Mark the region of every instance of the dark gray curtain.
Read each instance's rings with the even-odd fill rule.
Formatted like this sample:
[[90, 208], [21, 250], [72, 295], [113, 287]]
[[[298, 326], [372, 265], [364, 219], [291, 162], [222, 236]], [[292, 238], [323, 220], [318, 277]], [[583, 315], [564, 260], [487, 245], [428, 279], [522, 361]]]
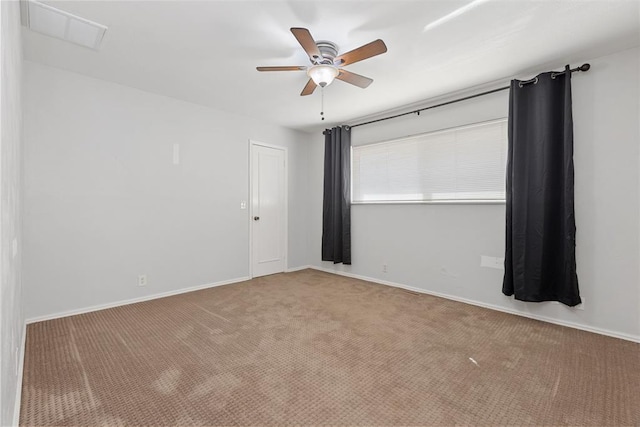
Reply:
[[571, 307], [581, 303], [576, 272], [575, 242], [573, 136], [571, 82], [571, 73], [568, 66], [563, 73], [542, 73], [532, 82], [527, 83], [515, 80], [511, 81], [508, 135], [509, 140], [506, 185], [506, 245], [503, 293], [524, 301], [559, 301]]
[[350, 127], [343, 126], [325, 130], [324, 188], [323, 213], [322, 260], [336, 263], [351, 264], [351, 240], [350, 217], [351, 188], [350, 177], [350, 150], [351, 146]]

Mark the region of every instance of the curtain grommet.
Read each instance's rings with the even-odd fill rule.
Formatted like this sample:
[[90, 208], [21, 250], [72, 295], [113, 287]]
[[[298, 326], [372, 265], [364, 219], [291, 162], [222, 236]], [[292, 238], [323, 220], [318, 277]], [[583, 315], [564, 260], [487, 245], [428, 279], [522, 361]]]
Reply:
[[533, 84], [537, 84], [540, 78], [536, 77], [534, 79], [522, 82], [519, 82], [519, 87], [522, 88], [524, 87], [524, 85], [532, 83]]

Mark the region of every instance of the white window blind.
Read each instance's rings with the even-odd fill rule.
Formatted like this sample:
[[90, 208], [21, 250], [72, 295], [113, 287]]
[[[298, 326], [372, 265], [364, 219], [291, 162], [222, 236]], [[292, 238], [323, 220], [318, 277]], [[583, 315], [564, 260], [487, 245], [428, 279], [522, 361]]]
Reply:
[[501, 201], [505, 199], [505, 174], [507, 147], [507, 119], [492, 121], [423, 134], [407, 138], [368, 145], [352, 147], [352, 203], [455, 201]]

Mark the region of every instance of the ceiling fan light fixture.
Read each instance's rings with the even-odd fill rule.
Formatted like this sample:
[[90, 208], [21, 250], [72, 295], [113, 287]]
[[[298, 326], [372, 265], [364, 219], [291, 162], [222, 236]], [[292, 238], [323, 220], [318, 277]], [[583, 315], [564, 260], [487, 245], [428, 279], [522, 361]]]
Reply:
[[339, 72], [338, 68], [334, 66], [326, 64], [319, 64], [311, 67], [307, 69], [307, 74], [319, 87], [324, 87], [332, 83], [334, 79], [338, 76]]

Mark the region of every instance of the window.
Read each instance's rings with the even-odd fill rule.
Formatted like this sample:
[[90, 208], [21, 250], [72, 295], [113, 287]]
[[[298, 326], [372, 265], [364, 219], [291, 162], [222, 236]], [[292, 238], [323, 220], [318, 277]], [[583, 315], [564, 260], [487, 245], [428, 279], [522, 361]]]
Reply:
[[505, 201], [505, 173], [507, 149], [507, 118], [494, 121], [481, 123], [423, 134], [406, 138], [368, 145], [352, 147], [352, 203], [437, 202], [454, 201], [458, 202]]

